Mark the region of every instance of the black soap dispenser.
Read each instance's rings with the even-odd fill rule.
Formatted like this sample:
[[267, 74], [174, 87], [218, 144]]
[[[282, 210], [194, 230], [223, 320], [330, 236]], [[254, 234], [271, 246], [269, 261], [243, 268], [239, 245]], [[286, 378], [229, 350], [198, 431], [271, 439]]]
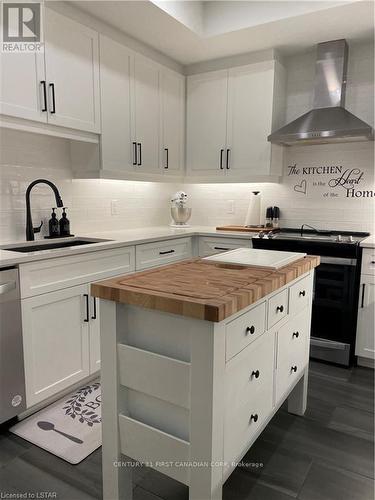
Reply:
[[62, 214], [62, 218], [59, 220], [60, 230], [60, 236], [64, 237], [65, 236], [70, 236], [70, 222], [68, 218], [67, 219], [66, 209], [64, 206]]
[[59, 227], [59, 223], [55, 212], [56, 208], [52, 208], [52, 211], [51, 218], [49, 221], [49, 236], [50, 238], [54, 238], [59, 237], [60, 233]]

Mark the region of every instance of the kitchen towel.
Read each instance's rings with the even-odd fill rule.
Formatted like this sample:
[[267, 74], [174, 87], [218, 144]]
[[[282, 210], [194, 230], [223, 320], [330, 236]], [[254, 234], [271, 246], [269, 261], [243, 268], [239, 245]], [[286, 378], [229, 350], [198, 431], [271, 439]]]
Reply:
[[13, 426], [9, 431], [61, 458], [72, 464], [78, 464], [100, 446], [102, 442], [101, 433], [101, 387], [99, 382], [95, 382], [81, 388], [75, 392], [70, 394]]

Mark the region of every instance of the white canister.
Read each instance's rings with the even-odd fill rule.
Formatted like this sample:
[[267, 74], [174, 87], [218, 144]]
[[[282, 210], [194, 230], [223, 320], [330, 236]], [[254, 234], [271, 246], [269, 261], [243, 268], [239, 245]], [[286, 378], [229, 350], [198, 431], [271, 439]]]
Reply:
[[245, 226], [257, 226], [261, 225], [261, 197], [259, 191], [253, 191], [250, 198], [250, 201], [245, 221]]

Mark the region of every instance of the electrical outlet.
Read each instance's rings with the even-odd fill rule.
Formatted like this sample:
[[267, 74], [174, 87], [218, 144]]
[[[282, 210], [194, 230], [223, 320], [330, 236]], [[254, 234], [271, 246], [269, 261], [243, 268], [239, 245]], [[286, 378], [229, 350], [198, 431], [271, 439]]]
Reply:
[[118, 200], [114, 199], [115, 200], [111, 200], [111, 214], [112, 216], [120, 214], [119, 213]]
[[227, 200], [227, 209], [226, 213], [229, 214], [234, 214], [235, 212], [235, 204], [234, 200]]

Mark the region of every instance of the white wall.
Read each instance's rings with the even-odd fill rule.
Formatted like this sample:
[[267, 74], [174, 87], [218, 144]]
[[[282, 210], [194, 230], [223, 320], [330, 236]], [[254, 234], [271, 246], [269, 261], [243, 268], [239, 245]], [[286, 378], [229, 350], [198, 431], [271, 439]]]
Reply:
[[[56, 183], [66, 204], [74, 233], [168, 224], [169, 220], [169, 196], [182, 187], [190, 196], [193, 209], [192, 223], [208, 225], [244, 223], [250, 191], [257, 189], [261, 190], [264, 208], [269, 205], [279, 205], [282, 216], [281, 223], [285, 226], [298, 226], [304, 222], [323, 228], [373, 231], [375, 197], [347, 198], [345, 190], [327, 186], [333, 175], [289, 175], [287, 166], [296, 164], [300, 167], [327, 166], [341, 166], [345, 169], [359, 168], [364, 173], [360, 183], [356, 188], [367, 191], [374, 190], [374, 166], [373, 143], [357, 143], [338, 145], [287, 148], [283, 184], [192, 184], [180, 185], [121, 181], [89, 180], [72, 180], [69, 144], [67, 140], [12, 131], [3, 130], [0, 139], [0, 238], [1, 242], [25, 239], [25, 191], [29, 182], [40, 177], [46, 177]], [[365, 121], [374, 124], [373, 69], [373, 50], [371, 44], [350, 46], [347, 98], [347, 108]], [[292, 57], [286, 60], [288, 75], [286, 116], [288, 121], [304, 113], [311, 107], [315, 57], [313, 52]], [[46, 230], [51, 208], [55, 203], [49, 187], [39, 186], [33, 190], [32, 200], [34, 225], [44, 217]], [[307, 184], [306, 194], [295, 191], [294, 187], [305, 179]], [[111, 215], [111, 202], [114, 198], [118, 200], [119, 215]], [[235, 213], [228, 213], [228, 200], [234, 200]], [[328, 191], [339, 196], [324, 196]], [[318, 181], [327, 185], [315, 186]]]

